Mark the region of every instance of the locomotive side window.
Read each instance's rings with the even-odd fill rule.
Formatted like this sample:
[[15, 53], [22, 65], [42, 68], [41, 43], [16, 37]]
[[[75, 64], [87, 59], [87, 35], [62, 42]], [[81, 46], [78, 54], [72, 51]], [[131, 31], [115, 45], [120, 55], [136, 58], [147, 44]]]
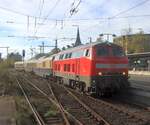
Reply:
[[43, 63], [43, 67], [46, 67], [46, 62], [44, 61]]
[[96, 51], [97, 56], [108, 56], [109, 54], [109, 48], [107, 47], [98, 47], [97, 46]]
[[90, 55], [90, 53], [89, 49], [87, 49], [85, 55], [87, 57], [91, 56]]
[[59, 64], [57, 64], [57, 71], [59, 71]]
[[59, 58], [60, 61], [62, 55], [60, 55]]
[[72, 72], [74, 72], [74, 64], [72, 64]]
[[63, 59], [64, 54], [62, 54], [60, 59]]
[[71, 58], [72, 54], [73, 53], [69, 53], [68, 58]]
[[112, 55], [115, 56], [119, 56], [120, 57], [125, 56], [125, 54], [122, 48], [118, 47], [113, 47], [112, 50]]
[[73, 52], [72, 54], [72, 58], [79, 58], [83, 56], [84, 56], [84, 50], [80, 50], [80, 51]]
[[66, 68], [66, 64], [64, 64], [64, 71], [66, 71], [67, 67]]
[[67, 67], [67, 71], [70, 72], [70, 64], [68, 64]]
[[60, 55], [59, 57], [60, 61], [62, 58], [63, 60], [64, 54]]
[[56, 57], [55, 55], [55, 60], [59, 60], [59, 55], [57, 55]]
[[57, 64], [55, 64], [55, 70], [57, 70]]
[[68, 53], [65, 54], [65, 59], [69, 58], [68, 57]]

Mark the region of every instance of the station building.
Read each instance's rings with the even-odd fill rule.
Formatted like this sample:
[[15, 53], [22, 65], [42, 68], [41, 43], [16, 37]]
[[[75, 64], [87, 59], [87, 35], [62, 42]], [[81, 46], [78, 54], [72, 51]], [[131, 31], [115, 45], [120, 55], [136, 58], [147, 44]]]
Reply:
[[129, 66], [130, 70], [140, 70], [144, 71], [142, 70], [146, 71], [150, 71], [150, 52], [144, 52], [146, 53], [141, 53], [127, 54], [127, 55], [129, 59]]
[[136, 34], [124, 35], [117, 37], [116, 36], [113, 40], [113, 43], [117, 44], [123, 47], [127, 54], [135, 53], [139, 53], [150, 52], [150, 34], [141, 34], [140, 33]]
[[116, 44], [117, 44], [123, 47], [125, 51], [128, 56], [129, 60], [129, 68], [132, 70], [149, 70], [150, 72], [150, 34], [142, 34], [138, 33], [140, 34], [133, 34], [121, 36], [114, 38], [113, 42]]

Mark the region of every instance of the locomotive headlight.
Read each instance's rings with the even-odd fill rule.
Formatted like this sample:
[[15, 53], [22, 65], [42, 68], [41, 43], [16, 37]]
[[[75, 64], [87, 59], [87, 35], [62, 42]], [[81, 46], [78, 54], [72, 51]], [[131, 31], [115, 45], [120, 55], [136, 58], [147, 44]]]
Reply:
[[100, 72], [97, 74], [101, 76], [102, 74], [102, 72]]
[[121, 74], [126, 75], [126, 73], [124, 72]]

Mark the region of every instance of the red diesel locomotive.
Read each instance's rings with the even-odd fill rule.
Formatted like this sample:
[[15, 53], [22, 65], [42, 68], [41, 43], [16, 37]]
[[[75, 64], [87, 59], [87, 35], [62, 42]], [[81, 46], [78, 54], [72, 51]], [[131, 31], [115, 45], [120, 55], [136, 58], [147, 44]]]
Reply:
[[117, 91], [128, 87], [129, 86], [128, 77], [128, 59], [123, 50], [121, 47], [115, 44], [106, 42], [107, 43], [103, 43], [95, 42], [97, 43], [93, 43], [72, 48], [61, 52], [53, 56], [53, 74], [60, 83], [68, 84], [70, 86], [74, 88], [78, 88], [82, 91], [95, 92], [99, 95], [103, 95], [108, 93], [112, 93]]

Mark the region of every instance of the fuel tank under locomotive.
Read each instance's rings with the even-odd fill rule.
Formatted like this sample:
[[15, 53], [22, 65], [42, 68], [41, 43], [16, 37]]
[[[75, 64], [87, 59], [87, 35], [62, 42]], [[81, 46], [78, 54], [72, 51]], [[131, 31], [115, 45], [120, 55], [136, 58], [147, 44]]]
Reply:
[[110, 94], [115, 93], [119, 91], [123, 91], [121, 90], [126, 89], [130, 86], [128, 79], [128, 76], [121, 74], [112, 74], [110, 75], [104, 75], [92, 77], [91, 92], [94, 93], [104, 95], [109, 93]]

